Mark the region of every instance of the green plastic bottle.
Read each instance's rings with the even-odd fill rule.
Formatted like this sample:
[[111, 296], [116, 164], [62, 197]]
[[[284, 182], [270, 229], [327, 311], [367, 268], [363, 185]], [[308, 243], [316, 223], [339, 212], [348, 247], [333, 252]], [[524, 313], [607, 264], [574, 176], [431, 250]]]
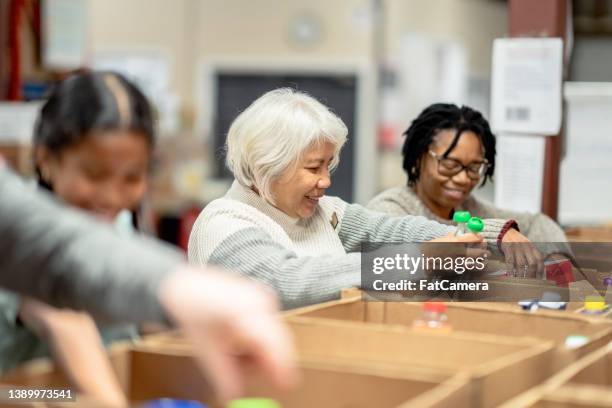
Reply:
[[226, 408], [281, 408], [280, 404], [273, 399], [263, 398], [244, 398], [235, 400], [229, 402]]
[[453, 221], [457, 223], [457, 228], [455, 232], [455, 236], [461, 236], [467, 233], [466, 226], [466, 225], [470, 219], [471, 215], [468, 211], [456, 211], [453, 216]]

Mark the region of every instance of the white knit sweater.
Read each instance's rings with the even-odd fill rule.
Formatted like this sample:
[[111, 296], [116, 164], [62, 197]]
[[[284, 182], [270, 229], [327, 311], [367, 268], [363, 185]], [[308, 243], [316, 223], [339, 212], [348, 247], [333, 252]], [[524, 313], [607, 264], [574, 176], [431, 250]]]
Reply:
[[[235, 182], [223, 198], [215, 200], [208, 205], [199, 216], [190, 235], [188, 253], [189, 261], [194, 264], [203, 265], [208, 263], [217, 264], [264, 282], [276, 289], [285, 308], [295, 307], [336, 298], [342, 288], [360, 285], [360, 255], [361, 245], [369, 242], [378, 243], [424, 242], [447, 234], [455, 229], [421, 217], [391, 217], [368, 210], [359, 205], [347, 203], [336, 197], [324, 197], [320, 199], [313, 215], [305, 219], [292, 218], [268, 203], [252, 190]], [[492, 220], [487, 223], [483, 234], [489, 242], [495, 243], [504, 221]]]
[[306, 255], [317, 256], [325, 254], [345, 255], [346, 253], [338, 236], [339, 224], [335, 230], [330, 221], [335, 213], [340, 221], [347, 204], [336, 197], [322, 197], [312, 216], [306, 219], [292, 218], [268, 203], [250, 189], [242, 186], [235, 181], [230, 189], [223, 198], [215, 200], [209, 204], [199, 217], [194, 226], [189, 241], [189, 259], [204, 264], [225, 239], [243, 230], [253, 227], [258, 228], [284, 247], [301, 256]]

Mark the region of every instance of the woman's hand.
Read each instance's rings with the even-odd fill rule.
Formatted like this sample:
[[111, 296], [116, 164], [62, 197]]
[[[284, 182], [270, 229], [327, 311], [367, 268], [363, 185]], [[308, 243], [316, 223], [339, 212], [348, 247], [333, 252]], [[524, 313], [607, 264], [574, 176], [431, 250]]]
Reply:
[[536, 248], [531, 241], [515, 229], [510, 229], [504, 235], [502, 239], [501, 248], [505, 258], [506, 266], [509, 276], [528, 278], [539, 278], [543, 276], [544, 270], [543, 258], [541, 254]]
[[[438, 247], [441, 256], [446, 252], [448, 257], [452, 255], [468, 257], [490, 256], [490, 253], [487, 249], [487, 245], [480, 234], [469, 233], [459, 236], [454, 235], [454, 233], [449, 233], [448, 235], [428, 241], [426, 247]], [[441, 245], [431, 245], [439, 242]]]
[[458, 236], [454, 235], [454, 233], [450, 233], [447, 235], [427, 242], [435, 242], [458, 243], [462, 243], [466, 244], [477, 243], [483, 243], [483, 238], [480, 234], [469, 233]]
[[459, 236], [455, 236], [452, 232], [447, 235], [427, 242], [422, 245], [423, 255], [429, 258], [464, 258], [468, 259], [485, 258], [489, 257], [490, 253], [487, 249], [487, 245], [482, 236], [478, 234], [469, 233]]
[[217, 394], [219, 400], [224, 401], [241, 396], [244, 391], [246, 372], [254, 368], [258, 371], [260, 376], [279, 388], [287, 388], [295, 383], [297, 372], [292, 339], [278, 312], [278, 303], [273, 291], [260, 283], [234, 276], [213, 267], [207, 267], [203, 270], [183, 266], [166, 278], [161, 284], [159, 293], [161, 302], [171, 319], [176, 323], [193, 345], [194, 355], [199, 366], [207, 376]]

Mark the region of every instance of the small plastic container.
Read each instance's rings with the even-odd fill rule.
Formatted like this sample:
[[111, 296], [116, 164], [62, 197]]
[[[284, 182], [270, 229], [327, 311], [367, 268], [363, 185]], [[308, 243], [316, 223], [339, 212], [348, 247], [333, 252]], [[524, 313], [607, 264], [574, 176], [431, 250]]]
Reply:
[[584, 303], [584, 307], [581, 311], [581, 313], [586, 314], [593, 315], [597, 315], [605, 313], [609, 309], [605, 302], [604, 298], [600, 296], [587, 296]]
[[227, 408], [281, 408], [280, 404], [273, 399], [263, 398], [244, 398], [231, 401], [228, 403]]
[[466, 225], [470, 219], [471, 215], [468, 211], [456, 211], [453, 215], [453, 221], [457, 224], [457, 228], [455, 232], [455, 236], [461, 236], [467, 233]]
[[414, 321], [412, 327], [416, 330], [420, 330], [433, 331], [443, 333], [449, 332], [453, 329], [448, 320], [448, 318], [446, 313], [447, 309], [446, 305], [442, 302], [427, 301], [423, 303], [423, 309], [421, 317]]
[[565, 340], [564, 346], [568, 349], [575, 349], [580, 347], [588, 343], [590, 339], [586, 336], [582, 335], [568, 335]]

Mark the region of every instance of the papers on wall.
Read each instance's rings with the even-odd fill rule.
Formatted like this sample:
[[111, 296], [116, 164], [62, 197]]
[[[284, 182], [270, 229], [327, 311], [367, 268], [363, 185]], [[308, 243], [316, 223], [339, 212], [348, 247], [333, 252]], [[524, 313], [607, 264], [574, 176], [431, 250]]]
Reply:
[[41, 102], [0, 102], [0, 143], [5, 144], [29, 144], [32, 139], [35, 122], [42, 104]]
[[563, 224], [591, 224], [608, 223], [612, 221], [612, 114], [612, 83], [591, 83], [567, 82], [565, 86], [565, 96], [567, 104], [566, 155], [561, 163], [560, 174], [559, 209], [559, 221]]
[[45, 68], [67, 70], [80, 68], [85, 65], [87, 22], [87, 1], [63, 0], [44, 0], [41, 7], [42, 19], [42, 63]]
[[418, 116], [422, 110], [432, 103], [443, 102], [461, 104], [466, 103], [468, 76], [468, 56], [465, 47], [458, 42], [440, 39], [420, 33], [410, 33], [404, 35], [401, 40], [396, 69], [396, 87], [403, 99], [402, 104], [403, 108], [400, 126], [402, 130], [406, 129], [412, 119]]
[[496, 181], [495, 196], [495, 205], [502, 208], [510, 209], [515, 211], [540, 212], [543, 182], [544, 156], [545, 141], [544, 137], [531, 135], [500, 134], [498, 139], [495, 177]]
[[491, 124], [494, 131], [544, 135], [558, 135], [561, 126], [563, 41], [559, 38], [514, 38], [512, 39], [495, 39], [493, 49], [492, 86], [491, 103]]
[[154, 105], [159, 113], [159, 127], [162, 134], [177, 132], [179, 125], [179, 96], [170, 91], [170, 63], [168, 57], [162, 52], [121, 50], [123, 51], [111, 51], [97, 52], [94, 56], [92, 65], [95, 69], [116, 71], [126, 77], [137, 85]]

